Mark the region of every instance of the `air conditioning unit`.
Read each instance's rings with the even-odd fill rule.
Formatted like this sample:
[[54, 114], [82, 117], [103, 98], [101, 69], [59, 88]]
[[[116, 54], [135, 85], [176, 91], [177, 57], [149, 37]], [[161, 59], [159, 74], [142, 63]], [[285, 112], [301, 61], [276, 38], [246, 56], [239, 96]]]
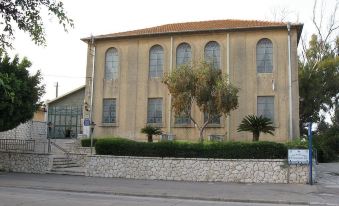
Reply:
[[220, 142], [224, 140], [224, 135], [211, 134], [213, 135], [209, 135], [208, 138], [209, 141], [218, 142]]
[[173, 141], [175, 139], [175, 135], [173, 134], [163, 134], [161, 135], [160, 136], [160, 141]]

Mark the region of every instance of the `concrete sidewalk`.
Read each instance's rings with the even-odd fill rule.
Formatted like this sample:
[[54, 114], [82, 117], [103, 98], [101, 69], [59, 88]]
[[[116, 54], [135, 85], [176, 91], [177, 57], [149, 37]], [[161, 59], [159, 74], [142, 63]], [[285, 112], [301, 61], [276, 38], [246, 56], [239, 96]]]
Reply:
[[162, 181], [140, 180], [109, 178], [98, 178], [78, 176], [48, 175], [42, 175], [15, 173], [2, 173], [0, 176], [0, 187], [7, 187], [37, 189], [61, 191], [69, 191], [89, 193], [96, 193], [135, 196], [160, 197], [205, 200], [209, 200], [262, 203], [274, 203], [314, 205], [339, 205], [339, 188], [334, 188], [323, 190], [323, 185], [316, 185], [312, 186], [308, 185], [284, 184], [248, 184], [226, 183], [190, 182]]

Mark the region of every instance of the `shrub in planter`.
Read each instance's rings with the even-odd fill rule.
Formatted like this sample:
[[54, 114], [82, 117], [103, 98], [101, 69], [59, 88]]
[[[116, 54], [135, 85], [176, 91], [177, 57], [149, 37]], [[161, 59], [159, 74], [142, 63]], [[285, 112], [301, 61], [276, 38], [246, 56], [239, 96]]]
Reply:
[[95, 146], [97, 154], [104, 155], [131, 156], [161, 157], [170, 157], [193, 158], [212, 158], [235, 159], [278, 159], [287, 157], [287, 148], [284, 144], [272, 142], [256, 142], [252, 143], [242, 142], [225, 142], [204, 144], [202, 143], [193, 143], [163, 142], [153, 143], [141, 142], [137, 142], [125, 139], [117, 138], [98, 139]]
[[308, 149], [308, 141], [306, 140], [300, 140], [299, 138], [297, 139], [296, 139], [292, 141], [287, 142], [286, 145], [288, 149]]
[[[81, 146], [84, 147], [90, 147], [91, 145], [91, 139], [89, 138], [83, 138], [85, 139], [81, 139]], [[97, 138], [93, 138], [93, 146], [96, 144]]]

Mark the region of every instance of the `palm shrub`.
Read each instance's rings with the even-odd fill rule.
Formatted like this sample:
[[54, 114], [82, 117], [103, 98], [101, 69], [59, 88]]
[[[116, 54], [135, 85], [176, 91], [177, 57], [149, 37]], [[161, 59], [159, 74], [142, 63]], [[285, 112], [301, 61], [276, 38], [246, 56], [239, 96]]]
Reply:
[[141, 133], [146, 134], [148, 138], [148, 142], [153, 142], [153, 135], [161, 135], [162, 133], [161, 129], [159, 128], [154, 127], [150, 125], [146, 125], [145, 127], [141, 129]]
[[273, 125], [273, 122], [268, 118], [261, 116], [257, 117], [256, 115], [247, 115], [242, 121], [239, 126], [237, 130], [238, 132], [245, 131], [252, 132], [253, 136], [253, 141], [259, 141], [259, 137], [261, 132], [266, 133], [273, 135], [274, 135], [273, 130], [274, 132], [275, 128]]

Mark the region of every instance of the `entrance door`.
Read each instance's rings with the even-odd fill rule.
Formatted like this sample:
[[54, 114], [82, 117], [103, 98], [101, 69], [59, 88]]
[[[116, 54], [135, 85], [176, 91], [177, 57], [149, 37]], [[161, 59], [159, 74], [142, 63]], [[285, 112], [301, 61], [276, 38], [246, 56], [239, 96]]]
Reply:
[[49, 126], [48, 137], [51, 138], [61, 139], [66, 138], [76, 138], [79, 133], [82, 133], [82, 126], [81, 122], [82, 114], [82, 105], [76, 105], [74, 106], [62, 106], [50, 107], [48, 110], [48, 122], [51, 126], [50, 128]]

